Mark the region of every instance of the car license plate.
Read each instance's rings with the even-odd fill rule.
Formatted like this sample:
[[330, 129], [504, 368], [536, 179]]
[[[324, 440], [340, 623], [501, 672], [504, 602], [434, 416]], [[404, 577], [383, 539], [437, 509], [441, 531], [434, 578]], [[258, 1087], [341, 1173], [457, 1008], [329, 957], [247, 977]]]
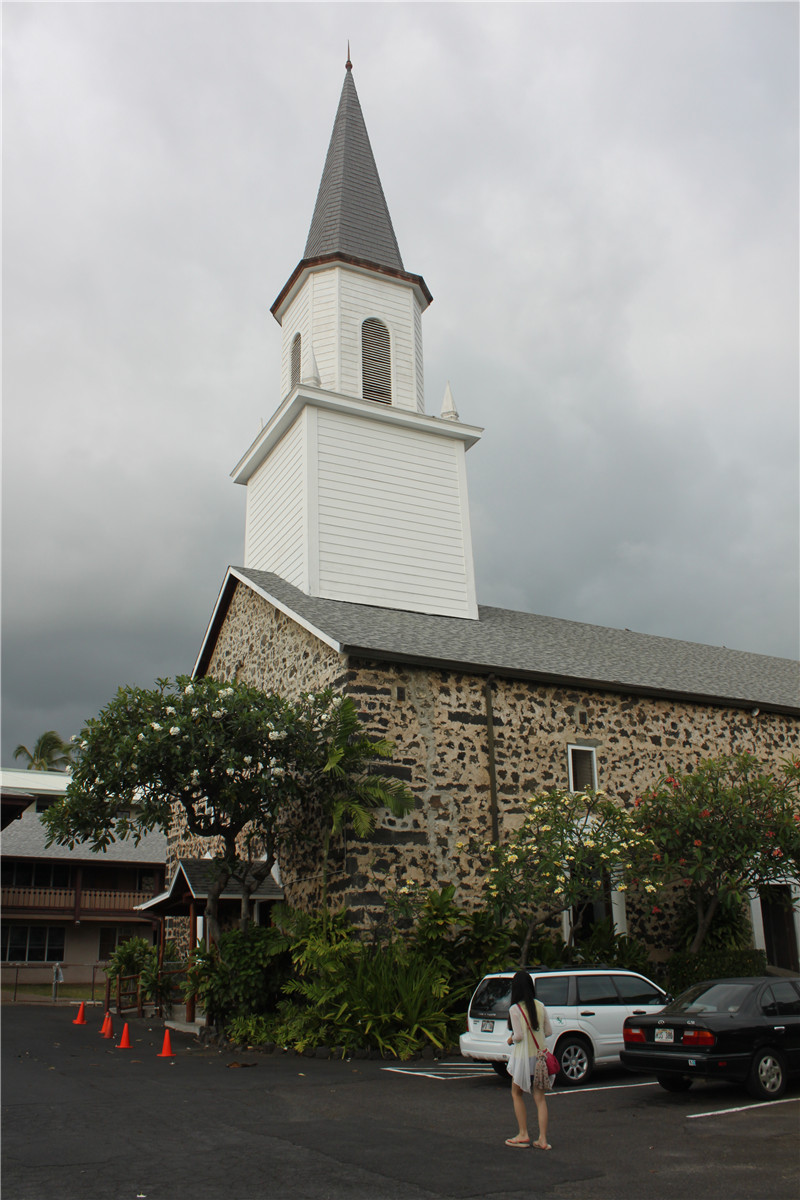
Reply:
[[674, 1042], [674, 1029], [657, 1028], [655, 1031], [655, 1036], [654, 1040], [657, 1042], [670, 1043]]
[[481, 1032], [493, 1032], [494, 1028], [494, 1020], [483, 1020], [481, 1024]]

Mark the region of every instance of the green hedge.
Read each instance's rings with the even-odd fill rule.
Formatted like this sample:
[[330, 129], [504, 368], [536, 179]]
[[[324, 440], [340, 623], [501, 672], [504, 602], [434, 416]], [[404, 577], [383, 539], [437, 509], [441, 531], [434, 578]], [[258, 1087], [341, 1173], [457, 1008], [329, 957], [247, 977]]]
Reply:
[[720, 949], [694, 955], [686, 951], [680, 951], [671, 957], [665, 967], [666, 984], [669, 991], [676, 995], [696, 983], [707, 979], [742, 976], [756, 976], [765, 974], [767, 964], [765, 951], [761, 950]]

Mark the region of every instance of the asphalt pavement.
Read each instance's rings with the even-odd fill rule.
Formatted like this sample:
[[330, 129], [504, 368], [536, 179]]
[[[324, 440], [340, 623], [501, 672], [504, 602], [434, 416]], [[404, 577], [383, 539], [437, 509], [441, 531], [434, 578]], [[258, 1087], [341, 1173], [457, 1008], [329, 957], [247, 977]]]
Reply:
[[130, 1049], [119, 1048], [123, 1022], [115, 1017], [113, 1040], [101, 1037], [102, 1010], [87, 1009], [87, 1025], [74, 1025], [76, 1006], [2, 1005], [2, 1200], [344, 1200], [519, 1200], [546, 1197], [563, 1200], [681, 1200], [692, 1194], [711, 1200], [793, 1200], [800, 1194], [800, 1086], [794, 1085], [783, 1102], [755, 1105], [744, 1092], [725, 1084], [700, 1084], [680, 1096], [666, 1093], [655, 1083], [616, 1070], [601, 1072], [583, 1089], [557, 1088], [549, 1100], [551, 1152], [506, 1149], [504, 1139], [516, 1131], [508, 1088], [492, 1073], [455, 1058], [442, 1062], [333, 1061], [295, 1055], [219, 1050], [181, 1032], [170, 1031], [173, 1057], [161, 1057], [165, 1029], [161, 1021], [129, 1020]]

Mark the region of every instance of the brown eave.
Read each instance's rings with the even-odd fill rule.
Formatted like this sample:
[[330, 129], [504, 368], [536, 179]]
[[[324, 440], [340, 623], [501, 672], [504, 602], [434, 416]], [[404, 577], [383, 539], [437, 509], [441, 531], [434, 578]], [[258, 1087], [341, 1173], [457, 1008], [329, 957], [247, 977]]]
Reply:
[[306, 269], [330, 263], [340, 262], [344, 264], [367, 269], [378, 274], [402, 280], [417, 286], [422, 292], [429, 306], [433, 298], [422, 276], [404, 272], [343, 253], [337, 252], [306, 259], [300, 261], [271, 308], [271, 313], [277, 318], [276, 313], [301, 273]]

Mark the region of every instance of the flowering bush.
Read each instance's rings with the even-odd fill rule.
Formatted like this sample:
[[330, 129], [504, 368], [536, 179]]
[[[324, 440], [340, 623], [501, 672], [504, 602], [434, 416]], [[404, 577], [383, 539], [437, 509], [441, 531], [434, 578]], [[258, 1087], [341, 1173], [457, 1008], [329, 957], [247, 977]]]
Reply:
[[800, 807], [798, 797], [800, 762], [787, 761], [777, 775], [768, 772], [748, 753], [700, 761], [694, 770], [683, 775], [667, 774], [653, 788], [635, 800], [634, 818], [637, 829], [658, 846], [648, 870], [657, 878], [660, 892], [680, 883], [686, 888], [696, 915], [696, 926], [689, 953], [698, 954], [721, 902], [744, 904], [747, 892], [798, 874], [800, 867]]
[[532, 797], [526, 804], [522, 824], [509, 835], [503, 846], [486, 845], [491, 864], [486, 879], [486, 893], [502, 912], [526, 923], [526, 934], [522, 944], [520, 961], [524, 963], [535, 927], [549, 923], [563, 912], [572, 913], [603, 897], [609, 882], [622, 892], [635, 884], [649, 893], [656, 890], [647, 877], [635, 872], [635, 859], [641, 855], [641, 836], [636, 833], [629, 813], [600, 792], [571, 793], [560, 789]]

